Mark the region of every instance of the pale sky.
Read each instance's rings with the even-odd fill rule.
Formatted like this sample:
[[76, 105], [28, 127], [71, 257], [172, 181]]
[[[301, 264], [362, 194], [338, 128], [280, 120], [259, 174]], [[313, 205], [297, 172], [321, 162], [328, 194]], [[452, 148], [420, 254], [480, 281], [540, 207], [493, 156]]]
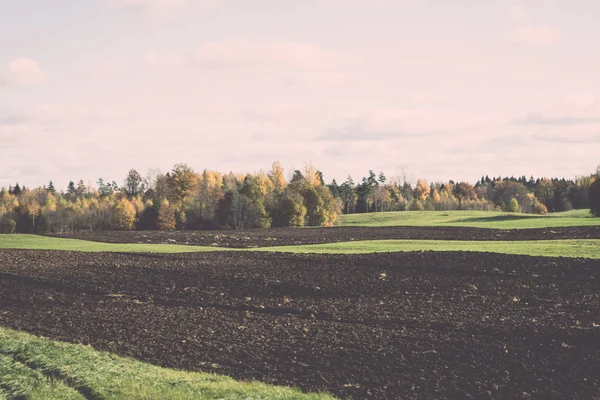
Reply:
[[325, 179], [343, 181], [349, 173], [357, 181], [371, 169], [395, 177], [406, 171], [412, 178], [423, 177], [431, 181], [476, 181], [482, 174], [573, 177], [593, 173], [600, 162], [600, 0], [33, 0], [0, 0], [0, 187], [17, 182], [33, 188], [53, 180], [60, 190], [70, 181], [94, 182], [100, 177], [121, 184], [128, 170], [135, 167], [143, 176], [151, 167], [166, 172], [181, 161], [198, 170], [249, 172], [268, 169], [276, 159], [290, 172], [310, 160], [325, 174]]

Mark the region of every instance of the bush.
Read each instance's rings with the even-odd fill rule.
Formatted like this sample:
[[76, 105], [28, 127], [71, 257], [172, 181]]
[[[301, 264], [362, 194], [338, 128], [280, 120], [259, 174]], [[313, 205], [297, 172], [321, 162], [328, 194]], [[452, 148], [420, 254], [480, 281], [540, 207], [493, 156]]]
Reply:
[[0, 233], [9, 234], [15, 233], [16, 231], [16, 227], [17, 225], [15, 220], [11, 218], [0, 218]]
[[509, 212], [516, 213], [520, 213], [521, 211], [519, 204], [516, 198], [512, 198], [507, 208], [508, 213]]
[[419, 199], [415, 197], [411, 203], [409, 209], [411, 211], [423, 211], [424, 209], [423, 202], [419, 200]]
[[429, 211], [435, 211], [435, 207], [433, 203], [429, 198], [424, 204], [424, 210]]
[[535, 199], [533, 204], [532, 207], [532, 213], [535, 214], [547, 214], [548, 212], [547, 208], [544, 204], [540, 202]]

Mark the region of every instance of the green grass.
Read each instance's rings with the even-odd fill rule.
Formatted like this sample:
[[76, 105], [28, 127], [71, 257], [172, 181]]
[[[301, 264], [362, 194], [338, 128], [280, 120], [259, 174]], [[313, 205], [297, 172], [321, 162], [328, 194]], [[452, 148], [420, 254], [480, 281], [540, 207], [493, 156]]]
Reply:
[[437, 251], [471, 251], [536, 256], [582, 258], [600, 259], [600, 239], [574, 239], [568, 240], [513, 241], [456, 241], [434, 240], [386, 240], [358, 241], [298, 246], [288, 246], [265, 248], [259, 249], [265, 251], [302, 253], [353, 254], [361, 254], [383, 252]]
[[205, 246], [193, 246], [170, 244], [136, 244], [106, 243], [89, 241], [76, 239], [61, 238], [24, 234], [0, 234], [0, 248], [9, 249], [52, 250], [78, 251], [81, 252], [117, 252], [150, 253], [180, 253], [193, 252], [214, 251], [215, 247]]
[[507, 229], [541, 228], [575, 226], [600, 226], [600, 218], [593, 218], [588, 210], [575, 210], [567, 212], [544, 215], [521, 214], [483, 211], [410, 211], [341, 215], [338, 223], [343, 226], [446, 226]]
[[152, 244], [117, 244], [58, 238], [44, 237], [32, 235], [0, 235], [0, 248], [5, 248], [43, 250], [59, 250], [89, 252], [117, 252], [166, 253], [220, 251], [256, 251], [302, 253], [359, 254], [381, 252], [438, 251], [477, 251], [538, 256], [584, 258], [600, 258], [600, 239], [543, 240], [531, 241], [456, 241], [434, 240], [385, 240], [357, 241], [312, 245], [281, 246], [246, 249], [233, 249], [213, 247]]
[[195, 373], [166, 369], [108, 353], [95, 350], [87, 346], [57, 342], [4, 328], [0, 328], [0, 399], [30, 399], [34, 400], [85, 399], [85, 394], [89, 397], [103, 399], [182, 399], [307, 400], [319, 400], [334, 399], [330, 396], [322, 394], [306, 394], [294, 389], [279, 387], [253, 382], [239, 382], [228, 377], [205, 373]]

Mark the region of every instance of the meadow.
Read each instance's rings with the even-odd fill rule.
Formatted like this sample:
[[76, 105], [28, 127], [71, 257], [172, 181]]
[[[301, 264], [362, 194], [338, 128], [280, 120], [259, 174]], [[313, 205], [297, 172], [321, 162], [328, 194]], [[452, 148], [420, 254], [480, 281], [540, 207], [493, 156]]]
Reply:
[[600, 218], [593, 218], [588, 210], [574, 210], [570, 211], [540, 215], [484, 211], [417, 211], [370, 213], [342, 215], [337, 223], [341, 226], [366, 226], [373, 227], [396, 226], [443, 226], [466, 227], [497, 229], [523, 229], [580, 226], [600, 226]]

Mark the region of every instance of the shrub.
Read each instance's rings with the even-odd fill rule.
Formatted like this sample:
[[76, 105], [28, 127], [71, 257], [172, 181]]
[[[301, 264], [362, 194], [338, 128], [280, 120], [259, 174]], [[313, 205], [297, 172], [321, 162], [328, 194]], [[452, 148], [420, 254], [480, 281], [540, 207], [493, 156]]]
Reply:
[[547, 214], [548, 212], [547, 208], [544, 204], [540, 202], [535, 199], [533, 204], [532, 207], [532, 213], [535, 214]]
[[412, 211], [423, 211], [424, 209], [423, 202], [419, 200], [419, 199], [415, 197], [411, 203], [409, 209]]
[[521, 210], [518, 202], [516, 198], [512, 198], [510, 201], [508, 206], [507, 209], [508, 212], [519, 213], [521, 212]]
[[17, 225], [15, 220], [11, 218], [0, 218], [0, 233], [11, 234], [16, 232], [16, 227]]

